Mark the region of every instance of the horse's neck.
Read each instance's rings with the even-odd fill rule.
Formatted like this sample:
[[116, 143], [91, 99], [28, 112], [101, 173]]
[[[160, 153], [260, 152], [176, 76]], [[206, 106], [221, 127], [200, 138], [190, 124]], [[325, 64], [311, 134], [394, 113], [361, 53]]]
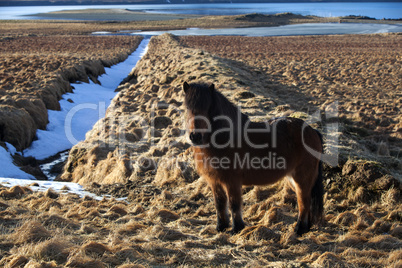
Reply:
[[221, 94], [221, 93], [217, 92], [216, 93], [215, 99], [216, 101], [215, 105], [217, 105], [215, 112], [220, 116], [225, 116], [226, 118], [230, 118], [234, 127], [240, 127], [244, 125], [248, 120], [248, 116], [242, 113], [239, 107], [238, 107], [232, 103], [225, 97]]
[[[233, 105], [234, 106], [227, 106], [221, 107], [221, 108], [218, 114], [215, 114], [215, 119], [220, 119], [222, 120], [217, 120], [218, 124], [214, 124], [213, 131], [216, 131], [220, 129], [227, 129], [231, 128], [231, 131], [233, 131], [232, 135], [236, 135], [240, 133], [243, 129], [245, 124], [249, 121], [249, 117], [245, 114], [241, 112], [241, 110], [237, 107]], [[224, 122], [226, 121], [231, 121], [229, 122]]]
[[242, 130], [243, 128], [248, 121], [250, 121], [249, 117], [245, 114], [240, 111], [240, 108], [239, 110], [239, 119], [238, 117], [237, 121], [239, 125], [236, 126], [240, 127]]

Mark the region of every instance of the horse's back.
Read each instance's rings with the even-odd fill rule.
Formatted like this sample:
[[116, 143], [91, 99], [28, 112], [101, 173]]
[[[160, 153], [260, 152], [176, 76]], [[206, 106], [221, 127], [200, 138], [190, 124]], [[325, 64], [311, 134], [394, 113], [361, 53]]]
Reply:
[[[243, 184], [247, 185], [254, 184], [262, 185], [274, 183], [286, 176], [294, 177], [297, 181], [297, 177], [310, 177], [315, 176], [319, 161], [317, 157], [322, 151], [322, 145], [321, 138], [318, 132], [301, 119], [286, 117], [273, 119], [265, 123], [250, 123], [250, 133], [247, 137], [249, 142], [242, 154], [249, 154], [261, 159], [260, 166], [249, 166], [249, 169], [244, 172]], [[313, 155], [315, 151], [317, 154]]]
[[[312, 154], [308, 152], [312, 150], [319, 152], [322, 152], [322, 140], [319, 132], [307, 124], [304, 120], [290, 117], [283, 117], [281, 118], [276, 118], [266, 122], [260, 123], [250, 123], [248, 129], [249, 134], [244, 135], [248, 140], [245, 141], [249, 143], [249, 150], [252, 150], [256, 148], [265, 147], [270, 151], [286, 157], [291, 157], [295, 155], [300, 155], [300, 158], [306, 154]], [[262, 150], [263, 153], [266, 153], [266, 150]]]
[[277, 135], [282, 138], [283, 143], [285, 139], [289, 140], [286, 142], [293, 144], [291, 156], [296, 165], [316, 166], [320, 159], [321, 154], [323, 151], [322, 139], [320, 133], [315, 129], [308, 125], [304, 120], [296, 118], [287, 117], [287, 118], [281, 120], [286, 122], [279, 126]]
[[222, 182], [231, 184], [235, 181], [245, 185], [261, 185], [272, 184], [286, 176], [290, 176], [297, 180], [297, 177], [312, 177], [317, 169], [319, 160], [312, 155], [308, 150], [312, 150], [321, 153], [322, 151], [321, 139], [317, 131], [308, 125], [303, 120], [295, 118], [285, 117], [283, 118], [274, 119], [264, 123], [260, 123], [249, 121], [245, 127], [241, 142], [227, 148], [223, 148], [219, 149], [212, 147], [203, 148], [195, 147], [194, 150], [196, 166], [198, 172], [211, 180], [217, 180]]

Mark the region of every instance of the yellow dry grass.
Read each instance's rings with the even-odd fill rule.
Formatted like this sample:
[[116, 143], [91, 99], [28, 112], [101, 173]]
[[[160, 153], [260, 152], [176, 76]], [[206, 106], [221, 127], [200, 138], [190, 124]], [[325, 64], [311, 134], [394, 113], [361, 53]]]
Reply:
[[[285, 50], [265, 57], [275, 59], [278, 73], [273, 75], [262, 67], [266, 63], [252, 64], [253, 53], [244, 61], [244, 57], [219, 58], [211, 48], [194, 49], [195, 44], [208, 39], [201, 37], [192, 40], [165, 35], [152, 38], [148, 52], [131, 74], [108, 110], [106, 117], [97, 124], [84, 141], [72, 149], [62, 179], [79, 182], [98, 195], [111, 194], [116, 197], [128, 197], [124, 202], [113, 197], [100, 200], [69, 194], [32, 192], [27, 188], [9, 189], [0, 185], [0, 215], [0, 266], [12, 267], [201, 267], [398, 267], [402, 261], [402, 208], [400, 203], [401, 189], [397, 180], [390, 174], [391, 166], [379, 156], [369, 162], [363, 153], [346, 162], [350, 150], [341, 151], [343, 160], [337, 168], [325, 167], [325, 221], [300, 238], [292, 232], [298, 215], [294, 193], [282, 182], [269, 186], [243, 188], [244, 216], [247, 226], [241, 233], [233, 236], [215, 231], [216, 218], [212, 196], [204, 180], [197, 175], [192, 164], [192, 152], [184, 135], [182, 82], [200, 80], [214, 83], [219, 90], [256, 120], [287, 114], [302, 117], [310, 112], [303, 107], [316, 107], [332, 100], [330, 96], [317, 96], [309, 89], [325, 92], [326, 86], [309, 77], [310, 71], [305, 73], [309, 80], [304, 87], [295, 87], [289, 75], [278, 75], [287, 68]], [[384, 43], [393, 43], [397, 35], [360, 36], [362, 43], [381, 38]], [[278, 43], [269, 47], [283, 50], [289, 38], [266, 39]], [[383, 83], [391, 89], [395, 80], [385, 82], [374, 72], [369, 78], [376, 83]], [[299, 37], [298, 42], [314, 44], [314, 37]], [[344, 49], [336, 54], [340, 62], [349, 56]], [[356, 148], [364, 148], [367, 144], [355, 138]], [[234, 39], [232, 44], [241, 44], [252, 39]], [[396, 44], [388, 53], [401, 53]], [[341, 142], [351, 142], [351, 135], [345, 135]], [[217, 37], [208, 41], [217, 43], [226, 41]], [[390, 73], [396, 66], [389, 62]], [[303, 69], [305, 62], [301, 61], [297, 64]], [[308, 99], [304, 106], [298, 101]], [[315, 60], [326, 59], [323, 55]], [[325, 63], [317, 65], [324, 69]], [[351, 143], [341, 144], [347, 148]], [[359, 37], [355, 37], [354, 42], [358, 43]]]

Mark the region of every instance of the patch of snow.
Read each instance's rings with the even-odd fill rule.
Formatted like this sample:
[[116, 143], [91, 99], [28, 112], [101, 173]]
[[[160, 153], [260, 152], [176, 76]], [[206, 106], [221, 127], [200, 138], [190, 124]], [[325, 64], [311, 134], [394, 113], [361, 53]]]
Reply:
[[11, 144], [7, 142], [5, 142], [8, 152], [12, 155], [15, 155], [17, 152], [16, 148]]
[[57, 175], [56, 176], [53, 172], [52, 174], [52, 168], [56, 165], [61, 163], [67, 160], [68, 159], [69, 151], [65, 151], [61, 153], [60, 153], [59, 157], [55, 160], [49, 163], [47, 163], [40, 165], [40, 168], [44, 174], [45, 174], [48, 179], [48, 180], [52, 180], [52, 181], [56, 179]]
[[1, 166], [0, 173], [0, 177], [19, 178], [25, 179], [28, 180], [33, 180], [36, 178], [35, 177], [23, 171], [15, 165], [14, 165], [12, 156], [11, 155], [6, 149], [1, 146], [0, 147], [0, 160]]
[[111, 32], [105, 31], [96, 31], [98, 32], [94, 32], [91, 34], [98, 35], [107, 35], [111, 34]]
[[[49, 189], [53, 189], [55, 191], [59, 193], [71, 193], [76, 194], [81, 197], [88, 196], [93, 198], [97, 200], [101, 200], [105, 197], [110, 197], [110, 195], [106, 195], [102, 197], [96, 195], [90, 192], [86, 191], [83, 187], [76, 183], [68, 182], [43, 181], [37, 180], [21, 179], [9, 178], [0, 178], [0, 184], [4, 186], [11, 187], [19, 185], [20, 186], [26, 186], [35, 191], [45, 191]], [[120, 198], [116, 200], [124, 200], [127, 198]]]

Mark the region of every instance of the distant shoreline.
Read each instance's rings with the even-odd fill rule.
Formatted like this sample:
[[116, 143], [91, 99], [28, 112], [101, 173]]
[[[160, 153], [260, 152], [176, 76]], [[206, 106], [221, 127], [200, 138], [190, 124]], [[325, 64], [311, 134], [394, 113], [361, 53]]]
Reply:
[[[208, 17], [217, 17], [212, 15], [179, 14], [174, 14], [150, 12], [133, 10], [120, 8], [98, 9], [86, 8], [88, 9], [69, 10], [65, 10], [43, 13], [28, 14], [23, 16], [41, 20], [61, 20], [84, 21], [106, 21], [125, 22], [134, 21], [132, 22], [161, 21], [178, 20], [203, 18], [208, 19]], [[253, 20], [252, 16], [264, 18], [265, 21], [268, 17], [277, 17], [273, 20], [277, 20], [280, 18], [276, 15], [282, 14], [301, 19], [308, 19], [315, 18], [316, 22], [345, 22], [368, 23], [385, 23], [390, 24], [401, 23], [401, 19], [377, 19], [365, 16], [354, 16], [354, 15], [339, 17], [329, 17], [307, 16], [299, 15], [291, 13], [281, 13], [270, 15], [255, 13], [239, 15], [221, 15], [221, 17], [231, 17], [235, 20], [239, 20], [242, 17], [248, 17]], [[290, 24], [289, 22], [287, 23], [280, 23], [280, 25]], [[229, 25], [221, 25], [225, 28]], [[247, 26], [252, 28], [252, 25]]]
[[37, 17], [43, 19], [69, 20], [86, 21], [161, 21], [183, 19], [187, 19], [204, 17], [200, 15], [170, 14], [150, 13], [143, 11], [133, 11], [126, 9], [81, 9], [79, 10], [67, 10], [44, 13], [30, 14], [25, 16], [30, 17]]
[[[50, 1], [46, 0], [42, 1], [40, 0], [28, 1], [24, 0], [20, 1], [16, 0], [10, 0], [8, 1], [0, 1], [0, 6], [48, 6], [71, 5], [112, 5], [116, 5], [151, 4], [167, 4], [166, 0], [160, 0], [140, 1], [130, 0], [124, 1], [120, 0], [115, 2], [106, 0], [101, 2], [101, 0], [96, 2], [90, 1], [78, 1], [70, 0], [72, 1], [56, 0]], [[316, 3], [316, 0], [285, 0], [287, 1], [274, 0], [268, 1], [264, 0], [240, 1], [232, 0], [231, 3]], [[185, 4], [198, 4], [203, 3], [207, 4], [216, 3], [229, 3], [229, 0], [219, 0], [215, 1], [203, 0], [186, 0]], [[355, 3], [364, 2], [383, 2], [378, 0], [321, 0], [320, 2], [328, 3], [335, 2], [357, 2]], [[182, 0], [169, 0], [173, 4], [183, 4]], [[400, 2], [400, 0], [388, 0], [385, 2]]]

